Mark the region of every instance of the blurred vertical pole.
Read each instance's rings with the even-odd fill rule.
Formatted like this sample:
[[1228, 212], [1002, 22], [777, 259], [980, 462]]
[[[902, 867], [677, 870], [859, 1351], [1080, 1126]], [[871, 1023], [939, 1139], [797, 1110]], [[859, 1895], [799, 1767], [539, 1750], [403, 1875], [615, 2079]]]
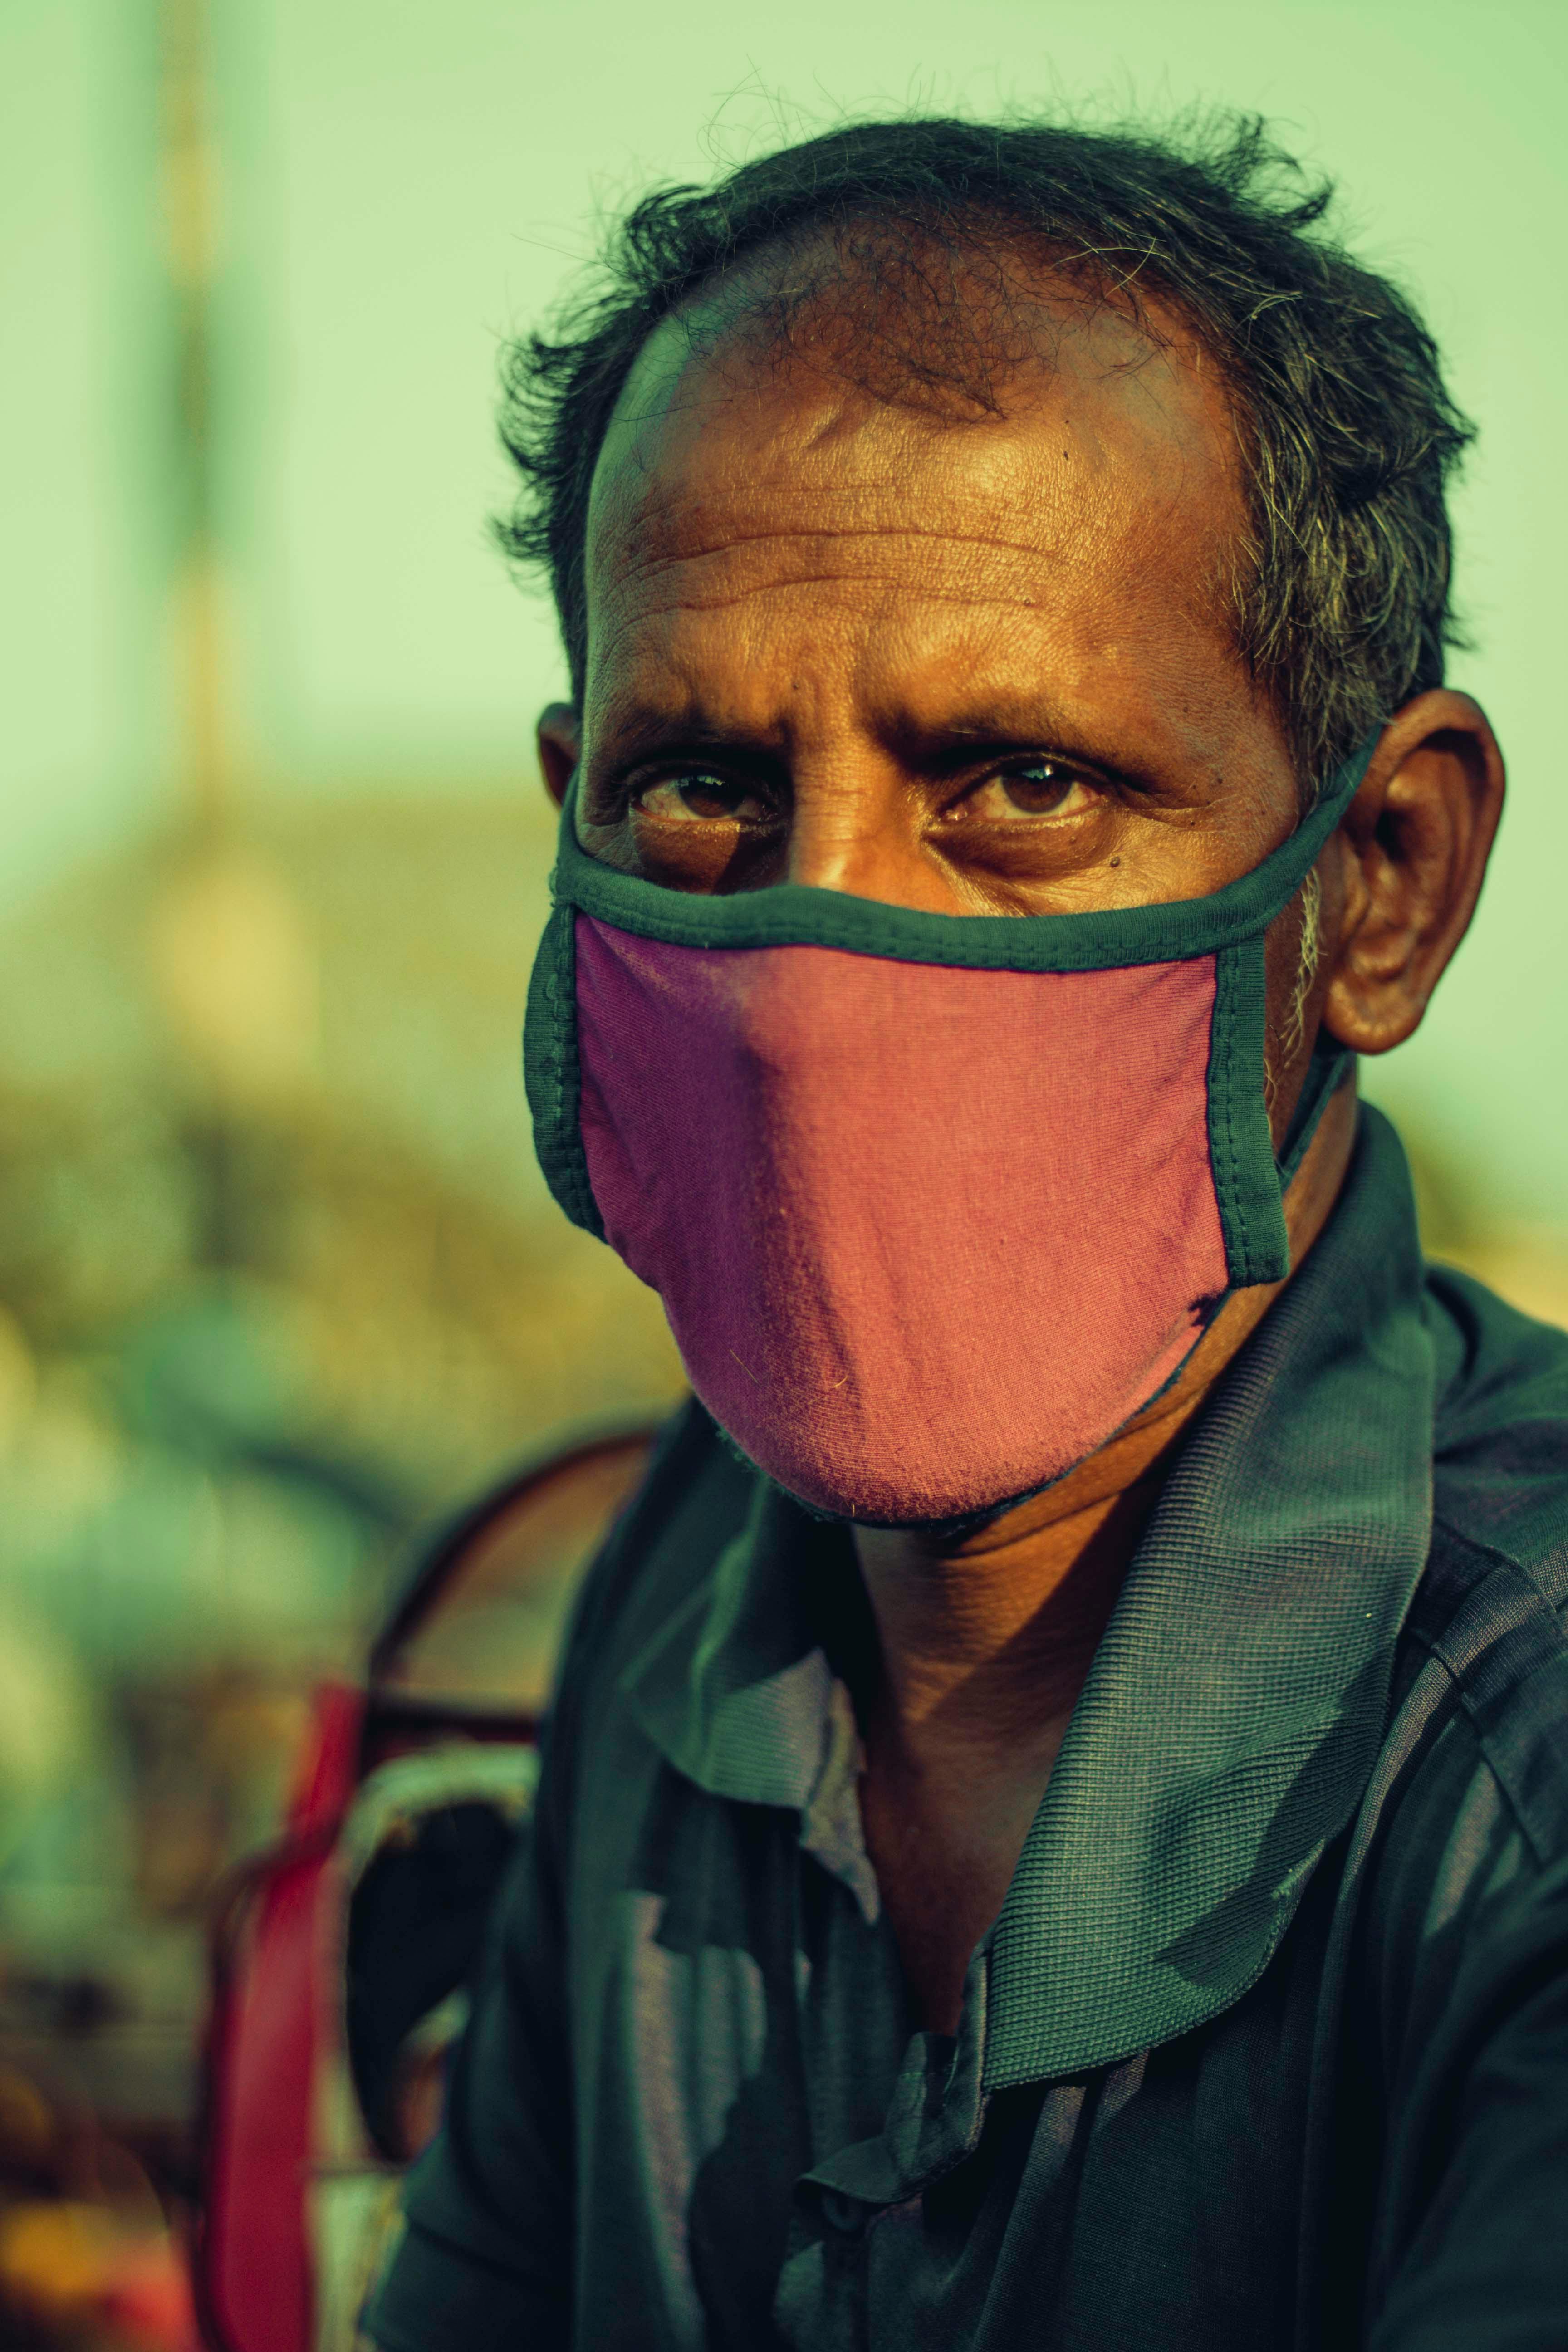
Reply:
[[173, 622], [184, 809], [193, 832], [217, 834], [226, 813], [232, 751], [226, 701], [227, 677], [216, 524], [212, 306], [217, 260], [219, 182], [213, 127], [209, 0], [160, 0], [160, 144], [164, 252], [174, 309], [173, 498], [174, 541]]
[[312, 1069], [316, 998], [314, 949], [287, 882], [250, 837], [240, 801], [224, 486], [231, 457], [224, 369], [232, 321], [225, 306], [226, 228], [214, 53], [216, 0], [157, 0], [160, 176], [172, 341], [168, 383], [169, 620], [178, 746], [180, 823], [169, 876], [148, 930], [153, 980], [176, 1051], [186, 1105], [184, 1137], [197, 1205], [196, 1261], [210, 1277], [253, 1267], [268, 1218], [268, 1181], [260, 1174], [268, 1142]]
[[[184, 874], [182, 898], [201, 890], [200, 874], [221, 856], [230, 803], [232, 746], [226, 705], [228, 679], [217, 527], [213, 300], [217, 268], [220, 190], [214, 130], [210, 0], [157, 0], [159, 158], [163, 245], [172, 311], [169, 479], [172, 530], [169, 628], [173, 667]], [[186, 1136], [200, 1192], [200, 1256], [214, 1273], [230, 1268], [239, 1256], [237, 1143], [220, 1089], [208, 1088]], [[199, 989], [201, 972], [185, 975]]]

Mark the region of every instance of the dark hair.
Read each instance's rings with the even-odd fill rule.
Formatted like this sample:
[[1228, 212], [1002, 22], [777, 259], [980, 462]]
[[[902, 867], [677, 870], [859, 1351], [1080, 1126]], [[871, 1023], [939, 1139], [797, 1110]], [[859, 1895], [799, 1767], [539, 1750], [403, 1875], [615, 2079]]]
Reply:
[[[931, 307], [933, 256], [944, 265], [950, 303], [978, 269], [995, 293], [1008, 276], [996, 256], [1022, 244], [1102, 298], [1130, 304], [1148, 330], [1141, 292], [1163, 298], [1223, 367], [1236, 412], [1250, 524], [1228, 591], [1240, 650], [1285, 724], [1304, 787], [1312, 785], [1404, 699], [1442, 680], [1445, 645], [1454, 642], [1446, 479], [1474, 432], [1445, 388], [1435, 344], [1406, 298], [1321, 233], [1332, 189], [1310, 182], [1257, 118], [1207, 117], [1163, 136], [1027, 122], [1002, 128], [940, 118], [849, 125], [736, 168], [707, 188], [672, 187], [644, 197], [619, 224], [605, 250], [601, 280], [552, 337], [535, 334], [510, 347], [504, 362], [501, 436], [525, 483], [515, 512], [497, 529], [510, 556], [548, 569], [578, 698], [585, 662], [584, 535], [592, 474], [617, 398], [641, 347], [661, 320], [767, 255], [828, 247], [886, 310], [889, 287], [919, 285]], [[972, 362], [945, 379], [984, 407], [993, 405], [973, 366], [973, 345], [997, 320], [961, 325]], [[776, 288], [752, 308], [786, 341], [790, 321]], [[868, 269], [868, 260], [902, 240], [903, 269]], [[914, 394], [922, 373], [909, 337], [899, 362]]]

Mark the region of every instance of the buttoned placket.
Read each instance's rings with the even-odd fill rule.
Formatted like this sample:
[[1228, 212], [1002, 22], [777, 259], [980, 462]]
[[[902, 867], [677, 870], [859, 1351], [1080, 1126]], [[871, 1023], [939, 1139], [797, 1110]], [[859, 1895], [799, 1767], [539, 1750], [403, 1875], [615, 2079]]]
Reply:
[[[781, 2274], [773, 2317], [786, 2342], [816, 2347], [858, 2342], [862, 2328], [868, 2237], [889, 2215], [910, 2204], [973, 2154], [979, 2143], [984, 2116], [984, 2071], [990, 1937], [972, 1956], [963, 1988], [958, 2032], [953, 2037], [918, 2031], [909, 2037], [880, 2133], [824, 2153], [795, 2186], [789, 2249]], [[858, 1790], [865, 1761], [847, 1688], [835, 1677], [826, 1694], [820, 1767], [800, 1816], [799, 1868], [820, 1864], [855, 1902], [866, 1927], [888, 1934], [876, 1874], [865, 1843]], [[797, 1930], [797, 1984], [804, 2041], [811, 1971]]]

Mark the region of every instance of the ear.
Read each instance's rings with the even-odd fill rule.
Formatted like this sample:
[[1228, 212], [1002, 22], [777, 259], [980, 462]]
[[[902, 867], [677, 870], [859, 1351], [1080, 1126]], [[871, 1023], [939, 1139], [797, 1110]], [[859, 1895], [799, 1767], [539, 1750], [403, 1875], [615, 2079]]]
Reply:
[[580, 725], [577, 714], [571, 706], [552, 702], [542, 711], [537, 727], [538, 756], [546, 790], [558, 807], [563, 803], [568, 786], [580, 757]]
[[1473, 915], [1502, 805], [1505, 766], [1486, 715], [1468, 695], [1438, 688], [1413, 698], [1386, 726], [1359, 791], [1331, 845], [1339, 867], [1337, 938], [1322, 1008], [1323, 1025], [1340, 1043], [1363, 1054], [1384, 1053], [1411, 1035]]

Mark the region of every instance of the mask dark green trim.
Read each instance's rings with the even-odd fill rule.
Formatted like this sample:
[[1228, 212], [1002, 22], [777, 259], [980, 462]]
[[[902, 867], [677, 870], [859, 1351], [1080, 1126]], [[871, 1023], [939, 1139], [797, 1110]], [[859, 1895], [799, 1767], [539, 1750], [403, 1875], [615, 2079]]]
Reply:
[[973, 969], [1070, 971], [1179, 961], [1235, 948], [1263, 931], [1298, 889], [1361, 783], [1376, 740], [1374, 735], [1334, 774], [1310, 816], [1262, 864], [1216, 893], [1191, 899], [1087, 913], [1037, 916], [951, 916], [892, 907], [842, 892], [794, 884], [719, 897], [684, 893], [620, 872], [590, 856], [576, 840], [574, 780], [564, 803], [552, 888], [557, 898], [625, 932], [702, 949], [812, 945], [889, 959]]
[[536, 1155], [552, 1194], [569, 1220], [603, 1242], [605, 1233], [589, 1180], [580, 1129], [580, 1076], [575, 995], [574, 909], [560, 901], [552, 908], [541, 940], [530, 981], [523, 1035], [524, 1086], [532, 1119]]

